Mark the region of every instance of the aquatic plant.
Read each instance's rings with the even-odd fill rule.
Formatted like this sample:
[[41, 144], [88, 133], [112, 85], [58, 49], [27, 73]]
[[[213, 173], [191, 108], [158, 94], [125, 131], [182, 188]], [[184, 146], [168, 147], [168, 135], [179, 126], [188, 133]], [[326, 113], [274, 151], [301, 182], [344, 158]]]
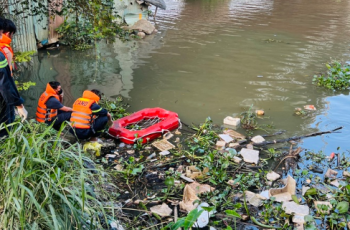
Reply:
[[37, 52], [34, 50], [33, 51], [19, 52], [15, 52], [14, 57], [14, 61], [18, 63], [28, 62], [32, 60], [32, 56]]
[[206, 152], [211, 150], [212, 148], [211, 146], [215, 145], [215, 143], [218, 139], [218, 135], [217, 134], [213, 128], [212, 120], [209, 116], [208, 118], [206, 118], [205, 122], [198, 127], [193, 125], [192, 126], [191, 128], [197, 132], [196, 134], [189, 138], [186, 142], [189, 149], [192, 154], [202, 154]]
[[249, 130], [253, 130], [258, 129], [257, 114], [252, 110], [253, 104], [248, 110], [241, 113], [240, 115], [240, 119], [242, 127], [243, 128]]
[[103, 96], [100, 101], [99, 104], [101, 107], [107, 109], [111, 115], [113, 119], [118, 119], [128, 115], [130, 114], [126, 112], [126, 110], [129, 106], [128, 104], [124, 103], [123, 102], [123, 98], [120, 96], [114, 99], [107, 98]]
[[344, 90], [350, 87], [350, 64], [343, 64], [340, 62], [336, 60], [332, 60], [332, 61], [326, 64], [327, 70], [326, 74], [314, 75], [313, 79], [313, 83], [317, 85], [317, 86], [321, 86], [332, 90]]
[[15, 81], [15, 83], [17, 87], [18, 91], [24, 91], [28, 90], [31, 86], [35, 86], [36, 84], [36, 83], [31, 81], [25, 82], [23, 82]]
[[[83, 151], [78, 144], [71, 145], [60, 138], [61, 132], [57, 132], [43, 124], [38, 124], [34, 122], [14, 123], [8, 137], [0, 140], [0, 182], [1, 186], [0, 193], [0, 226], [4, 229], [95, 229], [101, 227], [102, 223], [107, 223], [105, 208], [98, 199], [98, 195], [92, 187], [98, 187], [102, 181], [102, 172], [98, 169], [93, 170], [84, 167], [85, 163], [92, 164], [91, 160], [83, 155]], [[5, 128], [2, 124], [1, 128]]]

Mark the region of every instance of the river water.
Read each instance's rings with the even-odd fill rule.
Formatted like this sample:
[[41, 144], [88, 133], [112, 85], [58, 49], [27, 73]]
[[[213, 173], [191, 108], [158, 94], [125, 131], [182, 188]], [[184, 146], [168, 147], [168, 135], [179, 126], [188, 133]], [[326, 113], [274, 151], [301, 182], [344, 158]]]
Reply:
[[[82, 93], [84, 89], [100, 88], [107, 96], [115, 96], [120, 94], [125, 97], [131, 106], [129, 111], [135, 111], [148, 107], [161, 107], [177, 112], [184, 123], [201, 123], [209, 116], [219, 125], [226, 116], [232, 115], [236, 116], [250, 107], [265, 110], [267, 119], [258, 122], [266, 124], [273, 123], [276, 129], [288, 130], [284, 137], [332, 129], [339, 126], [344, 126], [342, 132], [305, 139], [299, 144], [303, 147], [330, 153], [340, 146], [343, 152], [349, 148], [350, 102], [349, 91], [335, 92], [318, 88], [312, 85], [312, 75], [326, 69], [324, 63], [333, 58], [345, 61], [350, 61], [350, 0], [297, 0], [293, 1], [277, 0], [166, 0], [168, 10], [158, 10], [156, 17], [149, 20], [155, 25], [159, 32], [139, 41], [106, 43], [102, 41], [98, 46], [99, 57], [91, 50], [82, 52], [60, 47], [59, 49], [42, 51], [35, 57], [33, 70], [25, 72], [23, 79], [37, 81], [37, 86], [23, 93], [30, 112], [34, 114], [38, 96], [43, 92], [47, 82], [53, 80], [60, 81], [65, 92], [65, 102], [69, 107]], [[303, 118], [293, 115], [294, 109], [308, 104], [316, 105], [317, 110], [307, 117]]]

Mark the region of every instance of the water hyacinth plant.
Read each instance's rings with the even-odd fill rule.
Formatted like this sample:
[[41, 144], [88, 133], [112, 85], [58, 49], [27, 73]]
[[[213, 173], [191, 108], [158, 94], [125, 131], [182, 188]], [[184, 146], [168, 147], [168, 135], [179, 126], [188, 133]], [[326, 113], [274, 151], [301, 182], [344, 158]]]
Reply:
[[101, 171], [97, 169], [92, 170], [84, 167], [85, 162], [92, 163], [90, 159], [84, 156], [79, 144], [72, 145], [59, 138], [60, 134], [45, 125], [32, 122], [14, 123], [8, 137], [0, 140], [0, 182], [1, 186], [0, 193], [0, 223], [1, 229], [93, 229], [100, 228], [102, 223], [107, 223], [105, 210], [97, 196], [90, 187], [97, 186], [102, 181]]
[[344, 90], [350, 87], [350, 65], [348, 61], [345, 65], [340, 62], [335, 60], [330, 61], [332, 62], [326, 64], [327, 70], [327, 71], [325, 75], [321, 74], [322, 75], [315, 75], [312, 82], [318, 86], [320, 86], [333, 90]]

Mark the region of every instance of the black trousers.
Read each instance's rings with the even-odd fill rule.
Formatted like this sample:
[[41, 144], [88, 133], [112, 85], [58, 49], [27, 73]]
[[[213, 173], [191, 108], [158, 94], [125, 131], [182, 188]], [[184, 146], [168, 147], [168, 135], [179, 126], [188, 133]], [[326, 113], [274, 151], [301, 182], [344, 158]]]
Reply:
[[53, 122], [53, 128], [58, 131], [60, 128], [63, 122], [67, 121], [69, 122], [71, 117], [71, 113], [73, 112], [65, 112], [61, 111], [63, 112], [59, 112], [57, 116], [53, 121], [49, 122], [46, 123], [49, 125], [51, 125]]
[[[9, 124], [14, 122], [15, 118], [15, 110], [14, 106], [10, 106], [6, 104], [2, 97], [0, 97], [0, 124]], [[8, 135], [8, 134], [6, 129], [2, 129], [1, 131], [0, 129], [0, 138], [5, 136]], [[10, 127], [7, 128], [10, 130]]]
[[81, 140], [88, 139], [92, 137], [97, 137], [101, 135], [103, 130], [104, 130], [108, 122], [108, 117], [106, 116], [101, 116], [95, 119], [91, 129], [83, 129], [75, 128], [73, 131], [71, 128], [70, 132], [74, 135], [74, 131], [75, 131], [75, 135]]

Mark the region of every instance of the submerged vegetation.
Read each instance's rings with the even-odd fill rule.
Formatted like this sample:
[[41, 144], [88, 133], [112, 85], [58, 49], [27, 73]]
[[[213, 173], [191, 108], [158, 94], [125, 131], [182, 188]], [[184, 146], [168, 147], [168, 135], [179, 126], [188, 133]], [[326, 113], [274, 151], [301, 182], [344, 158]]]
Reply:
[[349, 88], [350, 86], [350, 64], [346, 63], [344, 64], [336, 60], [332, 60], [332, 61], [326, 64], [327, 70], [326, 74], [315, 75], [313, 79], [314, 84], [324, 87], [328, 89], [335, 90], [344, 90]]

